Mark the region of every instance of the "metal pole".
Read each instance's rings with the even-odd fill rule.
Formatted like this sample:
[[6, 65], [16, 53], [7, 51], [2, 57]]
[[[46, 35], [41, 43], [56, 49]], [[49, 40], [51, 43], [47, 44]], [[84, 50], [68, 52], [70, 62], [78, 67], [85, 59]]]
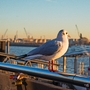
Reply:
[[81, 62], [81, 69], [83, 75], [84, 73], [84, 62]]
[[11, 42], [7, 41], [7, 52], [9, 55], [10, 51], [10, 43]]
[[89, 68], [90, 66], [90, 56], [89, 58]]
[[76, 55], [74, 62], [74, 73], [77, 73], [77, 57]]
[[1, 70], [5, 70], [15, 72], [24, 73], [29, 75], [38, 77], [43, 78], [44, 78], [48, 79], [62, 82], [69, 83], [80, 86], [88, 88], [90, 88], [90, 77], [80, 76], [75, 74], [71, 74], [70, 76], [70, 74], [66, 74], [62, 73], [61, 74], [58, 72], [50, 72], [49, 70], [45, 70], [37, 68], [33, 68], [28, 66], [22, 66], [6, 63], [4, 63], [0, 62], [0, 68]]
[[6, 45], [5, 41], [0, 41], [0, 52], [4, 52], [5, 54], [5, 43]]
[[54, 61], [52, 62], [54, 62], [53, 69], [56, 71], [58, 71], [59, 67], [58, 69], [59, 66], [57, 65], [58, 63], [58, 61], [56, 60]]
[[80, 62], [79, 69], [79, 74], [82, 75], [84, 74], [84, 62]]
[[[4, 41], [0, 41], [0, 52], [6, 53], [5, 52], [5, 48], [6, 42]], [[0, 62], [4, 61], [5, 57], [4, 56], [0, 56]]]
[[38, 63], [38, 68], [42, 68], [43, 69], [44, 68], [44, 64], [40, 63]]
[[66, 57], [64, 55], [63, 60], [63, 72], [66, 72]]
[[88, 76], [90, 76], [90, 56], [89, 58], [89, 63], [88, 72]]

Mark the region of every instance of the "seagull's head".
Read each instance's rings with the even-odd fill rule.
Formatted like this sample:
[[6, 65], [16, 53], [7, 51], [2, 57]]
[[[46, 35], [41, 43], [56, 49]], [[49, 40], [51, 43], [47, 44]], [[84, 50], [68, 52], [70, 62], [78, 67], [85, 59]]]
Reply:
[[57, 39], [61, 40], [64, 39], [68, 39], [70, 36], [66, 30], [60, 30], [57, 36]]

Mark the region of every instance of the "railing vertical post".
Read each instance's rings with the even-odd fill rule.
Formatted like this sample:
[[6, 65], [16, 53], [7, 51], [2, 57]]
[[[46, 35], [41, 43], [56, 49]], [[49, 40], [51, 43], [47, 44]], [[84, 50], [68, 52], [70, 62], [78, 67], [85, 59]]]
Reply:
[[74, 73], [77, 73], [77, 57], [78, 59], [77, 55], [74, 60]]
[[7, 52], [9, 55], [10, 51], [10, 41], [7, 41]]
[[4, 52], [5, 54], [5, 46], [6, 42], [4, 41], [0, 41], [0, 52]]
[[89, 58], [89, 63], [88, 72], [88, 76], [90, 76], [90, 56]]
[[[0, 40], [0, 52], [6, 53], [5, 52], [6, 41], [2, 40]], [[5, 58], [4, 56], [0, 56], [0, 62], [3, 62]]]
[[42, 68], [43, 69], [44, 68], [44, 64], [42, 63], [38, 63], [38, 68]]
[[84, 62], [80, 62], [79, 69], [79, 73], [80, 75], [84, 74]]
[[58, 71], [58, 64], [57, 66], [58, 62], [56, 59], [55, 61], [53, 61], [55, 65], [53, 65], [53, 69], [57, 71]]
[[66, 72], [66, 57], [64, 55], [63, 60], [63, 72]]

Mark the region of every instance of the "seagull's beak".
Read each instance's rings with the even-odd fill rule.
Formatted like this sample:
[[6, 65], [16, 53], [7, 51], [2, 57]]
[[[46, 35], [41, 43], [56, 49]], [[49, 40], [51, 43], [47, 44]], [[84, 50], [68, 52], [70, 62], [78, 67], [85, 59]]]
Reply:
[[67, 36], [70, 38], [70, 35]]

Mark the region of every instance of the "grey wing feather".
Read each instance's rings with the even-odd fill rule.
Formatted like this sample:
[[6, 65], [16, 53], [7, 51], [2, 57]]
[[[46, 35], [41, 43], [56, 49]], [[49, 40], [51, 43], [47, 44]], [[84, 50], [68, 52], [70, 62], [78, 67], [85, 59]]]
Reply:
[[39, 54], [46, 55], [51, 55], [59, 51], [62, 47], [62, 42], [60, 41], [58, 41], [54, 39], [54, 40], [49, 41], [37, 48], [29, 52], [27, 55], [30, 55], [28, 56], [33, 55]]

